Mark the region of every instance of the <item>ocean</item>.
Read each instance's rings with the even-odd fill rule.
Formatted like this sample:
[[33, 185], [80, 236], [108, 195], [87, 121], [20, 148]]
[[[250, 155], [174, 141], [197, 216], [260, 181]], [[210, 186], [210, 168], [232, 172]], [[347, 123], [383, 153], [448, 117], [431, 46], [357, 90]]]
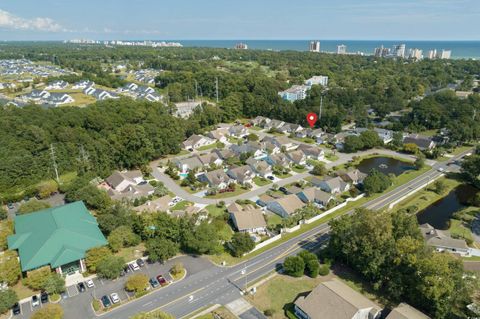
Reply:
[[[480, 59], [480, 41], [404, 41], [378, 40], [374, 41], [366, 40], [320, 40], [320, 50], [323, 52], [336, 52], [337, 45], [343, 44], [347, 46], [347, 53], [353, 53], [362, 52], [367, 55], [372, 55], [375, 48], [382, 45], [387, 48], [391, 48], [397, 44], [406, 44], [406, 54], [409, 49], [415, 48], [423, 50], [424, 57], [430, 50], [436, 49], [438, 51], [444, 49], [452, 51], [451, 58], [456, 59]], [[233, 48], [236, 44], [241, 42], [247, 44], [249, 49], [270, 50], [279, 51], [283, 50], [308, 51], [310, 40], [173, 40], [179, 42], [185, 47], [202, 47], [225, 48]]]

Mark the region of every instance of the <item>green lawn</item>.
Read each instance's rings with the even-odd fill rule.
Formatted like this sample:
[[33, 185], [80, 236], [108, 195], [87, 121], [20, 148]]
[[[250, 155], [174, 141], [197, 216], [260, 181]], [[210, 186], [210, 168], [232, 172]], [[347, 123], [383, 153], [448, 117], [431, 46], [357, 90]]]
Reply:
[[335, 155], [331, 152], [326, 152], [325, 157], [328, 160], [333, 162], [334, 161], [338, 160], [340, 158], [336, 155]]
[[31, 296], [39, 292], [37, 291], [35, 291], [22, 284], [20, 280], [15, 286], [11, 287], [17, 294], [17, 295], [19, 299], [23, 299]]
[[[455, 156], [472, 148], [474, 146], [472, 145], [464, 145], [455, 148], [450, 152], [449, 152], [445, 155], [448, 155]], [[437, 158], [437, 161], [447, 161], [451, 159], [451, 157], [448, 157], [444, 155], [444, 156]]]
[[251, 126], [249, 129], [256, 131], [260, 131], [264, 129], [263, 128], [256, 126]]
[[458, 236], [469, 240], [474, 241], [472, 233], [470, 229], [464, 226], [462, 221], [454, 219], [450, 219], [450, 226], [449, 231], [452, 236]]
[[292, 176], [292, 175], [288, 173], [286, 174], [276, 174], [274, 173], [275, 176], [281, 179], [284, 179], [289, 177]]
[[267, 225], [270, 227], [274, 227], [277, 225], [281, 224], [283, 219], [278, 215], [273, 213], [269, 213], [268, 215], [267, 213]]
[[209, 195], [205, 197], [207, 198], [216, 199], [220, 199], [225, 198], [232, 197], [243, 194], [251, 190], [244, 189], [238, 186], [237, 185], [234, 192], [232, 192], [218, 193], [214, 195]]
[[256, 185], [260, 187], [263, 186], [267, 185], [272, 183], [272, 181], [266, 178], [261, 178], [263, 177], [256, 176], [253, 180]]
[[212, 217], [222, 216], [226, 211], [226, 208], [224, 207], [220, 207], [220, 208], [215, 205], [209, 205], [205, 207], [205, 208]]
[[307, 137], [303, 138], [293, 137], [292, 139], [297, 141], [309, 144], [314, 144], [315, 142], [315, 140], [311, 138]]
[[304, 168], [298, 168], [295, 166], [293, 166], [292, 168], [292, 172], [293, 171], [297, 173], [302, 173], [307, 171], [307, 168], [303, 167]]
[[126, 262], [137, 259], [143, 256], [144, 253], [146, 249], [144, 243], [140, 243], [140, 244], [136, 246], [123, 248], [118, 252], [115, 255], [119, 257], [123, 257], [124, 258]]
[[174, 206], [169, 210], [183, 210], [187, 207], [193, 205], [193, 203], [189, 201], [184, 200], [179, 202]]
[[436, 135], [438, 131], [438, 129], [433, 129], [431, 130], [426, 130], [419, 133], [421, 135], [429, 137], [432, 137]]
[[212, 149], [216, 148], [218, 143], [212, 143], [214, 144], [207, 145], [197, 148], [197, 151], [203, 151]]

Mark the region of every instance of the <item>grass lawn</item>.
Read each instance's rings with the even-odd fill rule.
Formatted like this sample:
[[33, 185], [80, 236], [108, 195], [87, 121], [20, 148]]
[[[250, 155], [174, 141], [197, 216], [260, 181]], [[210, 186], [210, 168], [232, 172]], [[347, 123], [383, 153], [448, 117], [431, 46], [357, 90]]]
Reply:
[[212, 149], [218, 147], [217, 144], [219, 143], [212, 143], [214, 144], [207, 145], [197, 148], [197, 151], [203, 151]]
[[331, 152], [326, 152], [325, 157], [328, 160], [333, 162], [334, 161], [338, 160], [340, 158], [336, 155], [335, 155]]
[[298, 168], [295, 166], [293, 166], [292, 168], [292, 172], [293, 171], [297, 173], [302, 173], [307, 171], [307, 168], [303, 167], [304, 168]]
[[251, 126], [249, 129], [256, 131], [262, 131], [263, 129], [263, 128], [256, 126]]
[[171, 208], [172, 212], [174, 210], [183, 210], [187, 207], [193, 205], [193, 203], [189, 201], [184, 200], [179, 202], [176, 205]]
[[237, 317], [224, 307], [220, 307], [209, 313], [198, 317], [195, 319], [212, 319], [216, 318], [229, 319], [236, 319]]
[[[446, 186], [446, 190], [444, 194], [439, 195], [429, 189], [423, 189], [418, 191], [414, 194], [408, 198], [396, 205], [396, 209], [406, 208], [410, 206], [416, 206], [419, 212], [424, 209], [436, 201], [447, 195], [449, 192], [460, 184], [460, 182], [456, 180], [452, 179], [444, 178], [438, 179], [444, 182]], [[403, 174], [396, 178], [399, 179]], [[415, 170], [410, 172], [416, 172]]]
[[136, 246], [123, 248], [118, 252], [114, 255], [124, 258], [126, 262], [137, 259], [143, 256], [144, 253], [146, 249], [144, 243], [140, 243], [140, 244]]
[[253, 180], [256, 185], [260, 187], [263, 186], [267, 185], [272, 183], [272, 181], [266, 178], [261, 178], [263, 177], [256, 176]]
[[229, 135], [228, 140], [231, 144], [237, 144], [239, 140], [240, 141], [244, 141], [241, 139], [237, 138], [230, 136]]
[[247, 299], [261, 311], [269, 309], [273, 310], [274, 314], [271, 318], [278, 319], [285, 318], [284, 309], [285, 305], [292, 303], [300, 294], [304, 294], [310, 292], [314, 288], [322, 281], [321, 276], [314, 279], [306, 277], [299, 278], [295, 278], [284, 275], [278, 275], [257, 288], [257, 293], [253, 296], [248, 296]]
[[[447, 152], [447, 155], [455, 156], [472, 148], [474, 146], [472, 145], [465, 145], [454, 148], [451, 152]], [[448, 157], [444, 155], [444, 156], [438, 158], [437, 161], [447, 161], [451, 159], [451, 157]]]
[[456, 235], [466, 239], [468, 239], [474, 242], [473, 236], [471, 231], [470, 228], [468, 228], [464, 226], [462, 221], [454, 219], [450, 219], [450, 226], [449, 231], [451, 235]]
[[283, 219], [278, 215], [273, 213], [269, 213], [268, 215], [267, 213], [267, 224], [269, 227], [273, 227], [277, 225], [281, 224]]
[[438, 131], [438, 129], [433, 129], [431, 130], [426, 130], [419, 133], [421, 135], [429, 137], [432, 137], [436, 135]]
[[17, 295], [20, 300], [31, 296], [37, 293], [39, 293], [39, 291], [35, 291], [25, 286], [19, 281], [15, 286], [11, 287], [17, 294]]
[[226, 211], [226, 208], [224, 207], [220, 207], [220, 208], [215, 205], [209, 205], [205, 207], [205, 208], [212, 217], [222, 216]]
[[289, 173], [285, 174], [274, 174], [275, 176], [281, 179], [284, 179], [289, 177], [293, 175], [290, 174]]
[[206, 196], [206, 198], [217, 199], [226, 198], [235, 196], [243, 194], [250, 191], [251, 190], [240, 188], [242, 187], [237, 186], [234, 192], [232, 192], [218, 193], [214, 195], [210, 195]]
[[314, 144], [315, 142], [315, 140], [311, 138], [307, 137], [302, 138], [294, 137], [292, 139], [297, 141], [309, 144]]

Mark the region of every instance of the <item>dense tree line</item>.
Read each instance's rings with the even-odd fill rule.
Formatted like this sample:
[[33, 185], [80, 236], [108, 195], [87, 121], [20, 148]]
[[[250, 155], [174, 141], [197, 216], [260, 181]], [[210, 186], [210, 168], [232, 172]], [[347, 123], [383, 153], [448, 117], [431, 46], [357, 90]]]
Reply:
[[394, 213], [369, 211], [365, 209], [358, 209], [352, 216], [346, 215], [336, 220], [331, 221], [331, 235], [328, 248], [331, 255], [337, 261], [345, 263], [373, 284], [373, 288], [386, 297], [396, 302], [404, 301], [426, 312], [434, 318], [466, 318], [470, 315], [466, 307], [471, 301], [472, 292], [477, 286], [477, 281], [474, 276], [464, 276], [463, 264], [460, 260], [448, 254], [434, 253], [431, 248], [427, 247], [419, 230], [415, 216], [399, 212]]

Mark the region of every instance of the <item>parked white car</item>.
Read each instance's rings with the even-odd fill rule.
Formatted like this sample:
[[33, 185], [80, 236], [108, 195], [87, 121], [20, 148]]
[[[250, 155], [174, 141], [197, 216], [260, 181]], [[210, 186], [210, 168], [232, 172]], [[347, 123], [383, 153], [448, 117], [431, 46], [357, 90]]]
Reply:
[[137, 263], [138, 262], [133, 261], [135, 262], [130, 263], [130, 266], [133, 271], [138, 271], [140, 269]]
[[86, 281], [86, 285], [88, 288], [92, 288], [94, 287], [94, 283], [92, 279], [90, 279]]
[[113, 303], [114, 304], [118, 303], [119, 301], [120, 303], [120, 299], [118, 294], [116, 293], [112, 293], [110, 296]]

